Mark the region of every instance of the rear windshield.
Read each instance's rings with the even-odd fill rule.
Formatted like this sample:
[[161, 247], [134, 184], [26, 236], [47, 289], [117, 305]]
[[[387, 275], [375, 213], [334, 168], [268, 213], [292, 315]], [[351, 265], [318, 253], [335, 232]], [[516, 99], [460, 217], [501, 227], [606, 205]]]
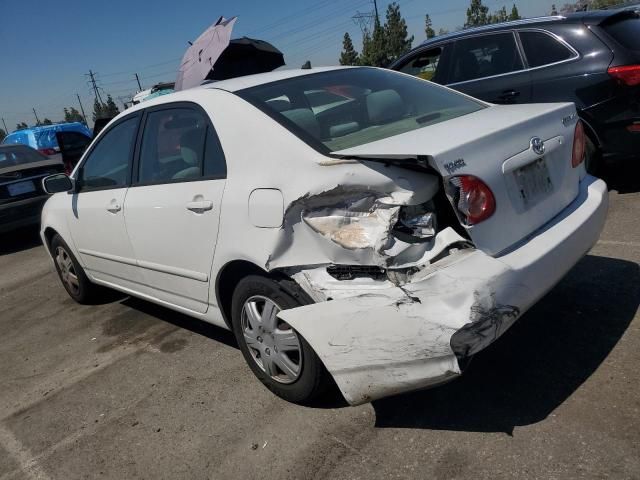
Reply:
[[626, 48], [631, 50], [640, 51], [640, 18], [637, 16], [620, 20], [605, 26], [604, 27], [608, 34], [612, 36], [616, 41]]
[[0, 170], [8, 167], [19, 166], [19, 165], [47, 160], [48, 158], [37, 151], [25, 146], [15, 145], [17, 146], [4, 147], [0, 148]]
[[238, 95], [258, 107], [299, 137], [320, 151], [333, 152], [379, 140], [471, 113], [484, 108], [484, 104], [421, 79], [391, 71], [371, 68], [353, 68], [313, 74], [292, 78], [239, 91]]

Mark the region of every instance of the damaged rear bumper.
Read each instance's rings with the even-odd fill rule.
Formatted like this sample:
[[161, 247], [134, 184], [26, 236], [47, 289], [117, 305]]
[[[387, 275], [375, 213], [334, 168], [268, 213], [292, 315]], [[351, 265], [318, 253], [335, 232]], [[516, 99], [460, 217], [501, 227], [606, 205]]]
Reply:
[[[425, 268], [412, 276], [411, 281], [399, 287], [385, 282], [383, 286], [375, 283], [334, 296], [332, 301], [325, 301], [281, 312], [280, 317], [291, 325], [307, 340], [334, 378], [345, 398], [352, 406], [382, 397], [443, 383], [461, 373], [460, 361], [485, 348], [503, 333], [531, 306], [559, 281], [568, 271], [596, 242], [604, 224], [608, 201], [606, 185], [603, 181], [587, 176], [581, 183], [579, 195], [567, 208], [536, 233], [503, 255], [491, 257], [478, 250], [463, 250]], [[318, 286], [298, 279], [305, 290]]]

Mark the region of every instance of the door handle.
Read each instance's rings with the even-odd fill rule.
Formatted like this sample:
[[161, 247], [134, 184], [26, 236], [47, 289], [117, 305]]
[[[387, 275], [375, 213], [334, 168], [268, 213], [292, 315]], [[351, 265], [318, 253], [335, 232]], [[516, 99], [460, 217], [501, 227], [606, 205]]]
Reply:
[[208, 200], [202, 200], [198, 201], [192, 201], [187, 203], [186, 208], [191, 211], [198, 213], [201, 213], [205, 211], [212, 210], [213, 208], [213, 202]]
[[512, 102], [516, 99], [521, 95], [521, 92], [513, 90], [506, 90], [508, 91], [503, 91], [498, 97], [498, 101], [497, 103], [503, 102], [507, 103]]
[[116, 213], [122, 210], [122, 208], [118, 203], [114, 202], [107, 206], [107, 211], [108, 211], [115, 214]]

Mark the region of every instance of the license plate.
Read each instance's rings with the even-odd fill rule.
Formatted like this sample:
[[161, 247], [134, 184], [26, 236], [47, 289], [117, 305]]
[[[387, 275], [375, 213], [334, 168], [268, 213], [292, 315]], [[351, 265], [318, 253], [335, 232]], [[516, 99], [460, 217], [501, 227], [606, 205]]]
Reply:
[[36, 190], [33, 181], [25, 181], [11, 184], [7, 185], [8, 190], [10, 196], [18, 196], [24, 194], [33, 192]]
[[540, 158], [534, 162], [518, 169], [514, 173], [520, 196], [525, 206], [530, 207], [545, 197], [553, 190], [553, 186], [546, 163], [544, 158]]

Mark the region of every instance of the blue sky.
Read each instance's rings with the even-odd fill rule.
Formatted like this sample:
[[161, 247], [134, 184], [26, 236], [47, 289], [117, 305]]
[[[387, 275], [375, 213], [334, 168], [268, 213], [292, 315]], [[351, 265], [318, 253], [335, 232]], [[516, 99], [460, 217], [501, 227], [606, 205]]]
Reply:
[[[61, 119], [63, 106], [77, 106], [76, 92], [80, 95], [88, 116], [94, 100], [84, 74], [91, 70], [97, 72], [100, 86], [115, 98], [130, 95], [137, 89], [133, 74], [138, 73], [145, 88], [161, 81], [173, 81], [181, 57], [187, 46], [187, 41], [195, 38], [221, 15], [239, 17], [232, 37], [251, 36], [269, 41], [282, 50], [288, 65], [298, 67], [308, 59], [316, 66], [337, 64], [343, 33], [349, 31], [358, 49], [360, 42], [360, 29], [350, 17], [358, 12], [369, 12], [372, 8], [372, 0], [254, 0], [250, 1], [236, 0], [155, 0], [151, 2], [76, 0], [35, 0], [28, 2], [0, 0], [0, 47], [3, 53], [0, 86], [0, 116], [4, 118], [10, 131], [14, 129], [17, 122], [36, 123], [31, 109], [35, 107], [41, 120], [46, 116], [54, 121]], [[469, 0], [399, 0], [402, 14], [407, 20], [410, 32], [415, 35], [414, 45], [424, 40], [424, 14], [430, 13], [436, 30], [442, 27], [452, 30], [463, 24]], [[522, 16], [533, 16], [547, 14], [555, 0], [515, 0]], [[495, 10], [506, 4], [509, 10], [513, 1], [484, 0], [484, 4]], [[378, 0], [379, 10], [383, 15], [389, 1]]]

